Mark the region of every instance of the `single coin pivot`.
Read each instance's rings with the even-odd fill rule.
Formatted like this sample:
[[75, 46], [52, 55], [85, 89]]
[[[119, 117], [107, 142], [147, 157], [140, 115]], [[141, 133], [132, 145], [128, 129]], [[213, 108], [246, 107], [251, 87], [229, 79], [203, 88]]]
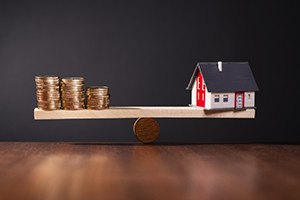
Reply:
[[152, 143], [159, 138], [160, 132], [160, 127], [157, 121], [151, 118], [138, 118], [135, 122], [133, 128], [134, 133], [138, 140], [145, 144], [149, 144]]

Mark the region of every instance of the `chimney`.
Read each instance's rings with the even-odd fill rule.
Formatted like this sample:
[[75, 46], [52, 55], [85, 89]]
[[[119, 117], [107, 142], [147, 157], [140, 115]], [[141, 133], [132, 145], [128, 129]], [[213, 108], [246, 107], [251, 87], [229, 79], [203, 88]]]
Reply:
[[218, 61], [218, 68], [219, 72], [222, 72], [222, 61]]

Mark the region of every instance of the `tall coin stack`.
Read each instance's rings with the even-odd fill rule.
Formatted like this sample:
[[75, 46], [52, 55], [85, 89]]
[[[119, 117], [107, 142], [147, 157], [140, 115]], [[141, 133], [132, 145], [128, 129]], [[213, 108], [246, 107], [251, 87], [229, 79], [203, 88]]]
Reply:
[[91, 109], [96, 110], [104, 109], [109, 107], [109, 88], [106, 86], [94, 86], [92, 87], [88, 87], [86, 92], [87, 102], [87, 109]]
[[66, 110], [78, 110], [83, 109], [85, 108], [84, 99], [84, 78], [80, 77], [71, 77], [67, 78], [63, 78], [61, 81], [61, 92], [62, 108]]
[[35, 76], [36, 87], [36, 91], [37, 105], [39, 109], [46, 110], [55, 110], [60, 109], [60, 101], [59, 84], [59, 80], [58, 76]]

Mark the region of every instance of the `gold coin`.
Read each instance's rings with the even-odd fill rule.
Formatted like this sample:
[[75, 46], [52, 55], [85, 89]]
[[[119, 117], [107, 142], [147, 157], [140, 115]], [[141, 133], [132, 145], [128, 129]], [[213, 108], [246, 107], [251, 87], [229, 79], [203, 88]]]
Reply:
[[61, 88], [64, 89], [84, 89], [84, 85], [61, 85]]
[[109, 97], [109, 95], [87, 95], [87, 98], [92, 99], [108, 99]]
[[67, 83], [65, 84], [74, 83], [83, 83], [84, 82], [84, 78], [82, 77], [66, 77], [68, 78], [64, 78], [62, 79], [62, 83]]
[[100, 110], [109, 108], [109, 106], [87, 106], [87, 109], [94, 110]]
[[81, 105], [77, 106], [73, 105], [71, 106], [62, 106], [62, 109], [67, 110], [80, 110], [85, 108], [84, 105]]
[[55, 75], [39, 75], [35, 76], [35, 79], [58, 79], [59, 77]]
[[87, 91], [107, 91], [110, 89], [106, 86], [90, 86], [92, 87], [87, 87]]

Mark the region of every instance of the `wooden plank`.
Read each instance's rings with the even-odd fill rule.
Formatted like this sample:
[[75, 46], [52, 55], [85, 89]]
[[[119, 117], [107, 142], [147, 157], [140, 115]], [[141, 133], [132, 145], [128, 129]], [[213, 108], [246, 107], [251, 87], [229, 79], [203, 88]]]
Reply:
[[134, 118], [144, 117], [159, 118], [255, 118], [255, 109], [250, 109], [238, 111], [230, 110], [209, 111], [202, 108], [185, 106], [177, 107], [168, 106], [170, 107], [156, 106], [145, 106], [141, 107], [110, 107], [109, 109], [99, 110], [66, 110], [44, 111], [37, 108], [34, 109], [34, 120], [48, 120], [71, 119], [111, 119]]

